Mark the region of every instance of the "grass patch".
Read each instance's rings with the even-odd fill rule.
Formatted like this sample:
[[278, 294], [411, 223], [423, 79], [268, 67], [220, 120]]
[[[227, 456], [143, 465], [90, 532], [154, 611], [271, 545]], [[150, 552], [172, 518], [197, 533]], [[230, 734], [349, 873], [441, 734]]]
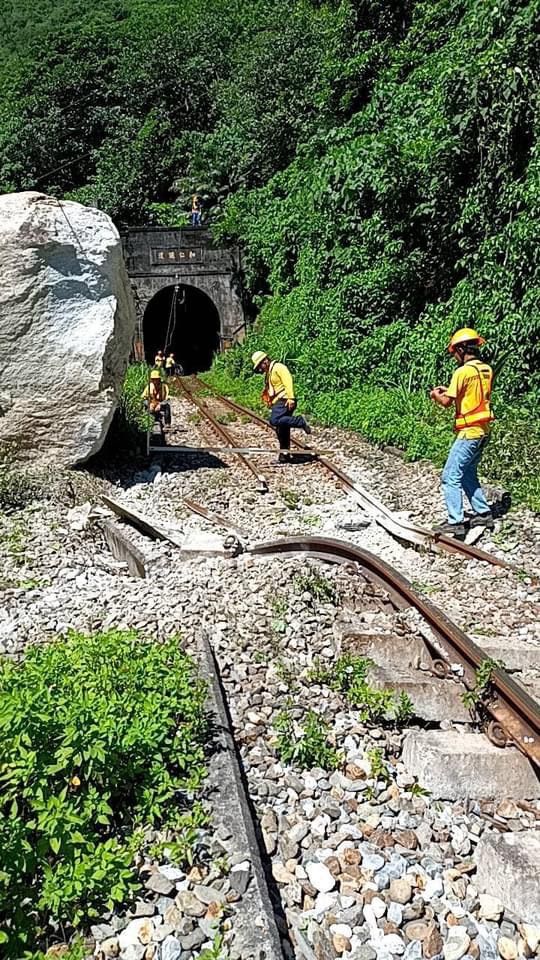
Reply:
[[70, 937], [80, 927], [126, 900], [138, 884], [132, 861], [147, 828], [178, 830], [180, 841], [195, 837], [191, 828], [200, 822], [200, 809], [193, 801], [205, 773], [204, 750], [207, 731], [204, 710], [205, 686], [196, 676], [194, 664], [181, 650], [176, 637], [162, 644], [141, 641], [134, 633], [109, 632], [90, 637], [74, 634], [65, 640], [30, 649], [23, 663], [0, 662], [0, 952], [4, 958], [17, 958], [45, 947], [51, 929], [60, 925]]
[[142, 394], [148, 384], [150, 368], [146, 363], [134, 363], [129, 366], [126, 372], [117, 409], [109, 431], [103, 453], [119, 453], [131, 452], [135, 449], [142, 450], [146, 445], [146, 434], [153, 424], [153, 418], [148, 414], [143, 405]]
[[414, 707], [409, 695], [402, 690], [398, 693], [390, 690], [372, 688], [368, 681], [369, 670], [374, 666], [372, 659], [357, 656], [353, 654], [343, 654], [329, 668], [320, 662], [316, 662], [309, 675], [309, 679], [317, 683], [324, 683], [333, 690], [342, 694], [350, 705], [359, 711], [361, 720], [369, 723], [402, 727], [414, 717]]
[[316, 600], [323, 602], [337, 604], [337, 595], [334, 585], [320, 572], [316, 568], [312, 568], [307, 572], [295, 575], [293, 579], [293, 584], [297, 593], [302, 593], [307, 592]]
[[302, 724], [295, 722], [288, 710], [282, 710], [275, 719], [274, 726], [277, 734], [276, 745], [278, 756], [283, 763], [294, 765], [302, 769], [309, 769], [315, 767], [319, 767], [325, 770], [335, 770], [341, 762], [342, 758], [339, 752], [329, 743], [330, 727], [321, 715], [311, 710], [307, 711]]

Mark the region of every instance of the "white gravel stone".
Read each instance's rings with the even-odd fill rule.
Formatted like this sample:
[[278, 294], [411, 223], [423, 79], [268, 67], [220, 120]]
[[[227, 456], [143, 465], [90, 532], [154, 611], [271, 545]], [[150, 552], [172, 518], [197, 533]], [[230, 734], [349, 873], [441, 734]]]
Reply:
[[323, 863], [311, 862], [306, 864], [305, 868], [310, 882], [315, 889], [322, 893], [328, 893], [334, 889], [336, 885], [336, 880], [329, 870]]

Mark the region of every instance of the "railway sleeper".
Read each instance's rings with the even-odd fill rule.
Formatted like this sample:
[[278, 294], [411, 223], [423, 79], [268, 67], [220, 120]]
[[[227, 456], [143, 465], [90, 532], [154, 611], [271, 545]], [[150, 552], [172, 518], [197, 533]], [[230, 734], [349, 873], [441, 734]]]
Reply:
[[430, 730], [426, 731], [411, 731], [404, 740], [402, 759], [409, 773], [416, 778], [437, 799], [457, 800], [467, 796], [479, 799], [540, 799], [540, 782], [532, 766], [524, 755], [512, 746], [502, 750], [492, 744], [484, 735], [451, 730], [447, 731]]

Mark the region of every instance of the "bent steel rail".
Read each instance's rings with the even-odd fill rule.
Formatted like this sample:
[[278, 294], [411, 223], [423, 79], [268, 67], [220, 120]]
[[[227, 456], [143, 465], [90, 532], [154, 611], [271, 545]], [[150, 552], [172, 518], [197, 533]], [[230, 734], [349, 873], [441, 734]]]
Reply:
[[[358, 565], [363, 575], [372, 582], [384, 588], [397, 608], [414, 607], [422, 615], [449, 657], [458, 658], [464, 669], [463, 681], [470, 690], [475, 686], [476, 672], [486, 658], [482, 650], [455, 624], [428, 600], [416, 593], [410, 582], [386, 562], [370, 552], [345, 541], [320, 537], [292, 537], [254, 545], [247, 548], [247, 553], [258, 556], [280, 555], [302, 552], [332, 562], [344, 562]], [[540, 768], [540, 706], [502, 669], [494, 669], [491, 678], [493, 696], [484, 706], [508, 738]]]

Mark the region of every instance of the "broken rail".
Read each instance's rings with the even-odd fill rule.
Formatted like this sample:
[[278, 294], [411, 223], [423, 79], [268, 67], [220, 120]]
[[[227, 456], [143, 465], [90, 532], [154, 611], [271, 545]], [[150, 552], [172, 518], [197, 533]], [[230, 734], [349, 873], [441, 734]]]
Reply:
[[[372, 553], [346, 541], [320, 537], [292, 537], [250, 545], [244, 550], [248, 554], [261, 557], [286, 554], [305, 553], [328, 562], [349, 563], [353, 571], [386, 591], [396, 609], [414, 608], [419, 612], [433, 633], [436, 641], [432, 646], [439, 656], [441, 646], [449, 661], [456, 658], [463, 667], [463, 683], [470, 690], [476, 685], [476, 672], [486, 659], [482, 650], [465, 633], [434, 605], [415, 591], [410, 582], [391, 566]], [[491, 677], [492, 695], [483, 705], [492, 718], [486, 733], [496, 745], [502, 746], [511, 741], [540, 769], [540, 707], [503, 669], [495, 668]], [[176, 546], [181, 545], [164, 530], [107, 497], [103, 497], [103, 502], [118, 515], [122, 516], [150, 537], [169, 541]], [[188, 507], [213, 522], [224, 525], [224, 519], [191, 500]], [[236, 541], [234, 550], [225, 550], [224, 555], [232, 555], [242, 551], [241, 543]]]

